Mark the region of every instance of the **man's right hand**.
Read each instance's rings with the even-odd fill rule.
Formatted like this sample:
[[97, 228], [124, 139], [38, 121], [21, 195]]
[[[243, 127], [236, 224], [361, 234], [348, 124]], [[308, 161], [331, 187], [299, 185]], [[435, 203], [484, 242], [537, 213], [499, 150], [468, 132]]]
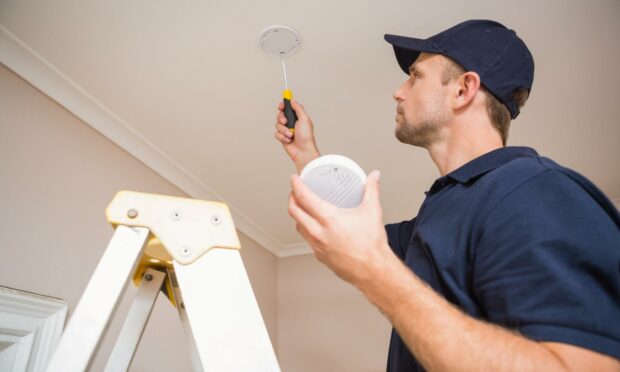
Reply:
[[316, 143], [313, 131], [313, 125], [311, 119], [306, 113], [303, 106], [293, 99], [291, 103], [293, 109], [296, 113], [298, 119], [295, 125], [294, 135], [286, 126], [287, 120], [283, 113], [284, 109], [284, 103], [278, 104], [278, 114], [277, 114], [275, 138], [281, 143], [288, 155], [294, 163], [298, 173], [301, 173], [302, 169], [311, 161], [320, 156]]

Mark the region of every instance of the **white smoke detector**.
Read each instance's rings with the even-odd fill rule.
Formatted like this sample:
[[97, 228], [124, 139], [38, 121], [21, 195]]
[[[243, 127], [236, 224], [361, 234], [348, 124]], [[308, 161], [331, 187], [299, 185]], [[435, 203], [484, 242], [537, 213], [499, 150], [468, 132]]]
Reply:
[[349, 158], [339, 155], [324, 155], [308, 163], [302, 171], [300, 175], [301, 180], [316, 194], [324, 200], [338, 207], [345, 208], [352, 208], [356, 207], [361, 203], [364, 191], [367, 176], [359, 165]]

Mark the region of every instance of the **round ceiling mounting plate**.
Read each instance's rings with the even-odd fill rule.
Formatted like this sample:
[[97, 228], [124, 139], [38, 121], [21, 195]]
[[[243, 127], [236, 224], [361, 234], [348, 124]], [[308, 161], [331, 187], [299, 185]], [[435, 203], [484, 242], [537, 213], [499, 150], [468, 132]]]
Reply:
[[264, 51], [273, 56], [278, 57], [286, 57], [292, 55], [299, 49], [301, 42], [301, 37], [299, 33], [293, 29], [287, 26], [277, 25], [268, 27], [262, 31], [259, 37], [259, 44]]

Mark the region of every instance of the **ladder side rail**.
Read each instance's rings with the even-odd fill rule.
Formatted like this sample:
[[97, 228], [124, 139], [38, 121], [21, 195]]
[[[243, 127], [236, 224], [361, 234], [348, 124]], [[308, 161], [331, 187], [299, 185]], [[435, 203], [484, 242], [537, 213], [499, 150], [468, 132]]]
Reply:
[[167, 269], [168, 279], [173, 292], [173, 295], [180, 320], [188, 343], [190, 359], [194, 372], [202, 372], [205, 370], [200, 359], [197, 347], [192, 329], [188, 319], [184, 301], [178, 283], [174, 267], [168, 267]]
[[163, 272], [151, 268], [147, 269], [142, 278], [141, 284], [131, 306], [109, 358], [105, 368], [105, 372], [110, 372], [127, 371], [130, 366], [154, 306], [155, 302], [166, 276]]
[[183, 265], [174, 260], [173, 264], [187, 317], [203, 368], [208, 371], [249, 371], [272, 372], [280, 370], [271, 342], [238, 250], [217, 248], [209, 251], [189, 265]]
[[70, 320], [48, 365], [47, 372], [81, 372], [87, 370], [95, 352], [123, 293], [149, 236], [149, 230], [145, 228], [119, 225], [116, 229]]

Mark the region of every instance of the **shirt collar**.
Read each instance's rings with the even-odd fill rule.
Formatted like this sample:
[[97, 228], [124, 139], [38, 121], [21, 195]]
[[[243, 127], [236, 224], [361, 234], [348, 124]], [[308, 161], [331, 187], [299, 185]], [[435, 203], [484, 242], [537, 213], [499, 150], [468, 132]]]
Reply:
[[524, 157], [533, 157], [539, 155], [534, 149], [527, 147], [503, 147], [482, 155], [474, 159], [445, 176], [438, 178], [434, 183], [429, 191], [424, 193], [428, 196], [435, 194], [452, 182], [466, 183], [476, 178], [517, 158]]
[[465, 183], [507, 163], [517, 158], [524, 157], [533, 157], [538, 156], [537, 152], [533, 149], [528, 147], [503, 147], [487, 153], [476, 158], [450, 173], [446, 176], [460, 183]]

